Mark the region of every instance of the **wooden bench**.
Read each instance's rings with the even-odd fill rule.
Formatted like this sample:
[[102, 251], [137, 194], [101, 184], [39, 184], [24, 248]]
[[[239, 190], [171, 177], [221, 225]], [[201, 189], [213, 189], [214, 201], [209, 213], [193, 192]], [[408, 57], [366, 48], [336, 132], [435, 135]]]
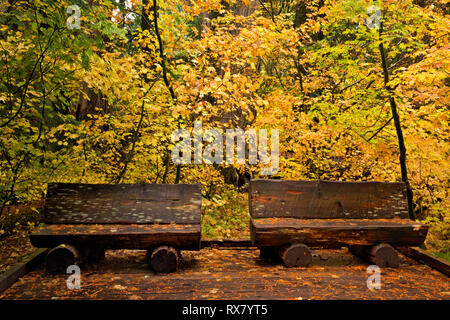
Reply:
[[201, 186], [196, 184], [122, 184], [118, 185], [104, 184], [86, 184], [52, 183], [48, 185], [44, 213], [45, 226], [40, 227], [30, 234], [30, 242], [36, 247], [52, 248], [46, 258], [47, 270], [52, 273], [66, 271], [67, 266], [80, 263], [89, 258], [94, 260], [103, 257], [105, 249], [147, 249], [149, 263], [156, 272], [170, 272], [176, 270], [180, 250], [200, 250], [201, 226]]
[[333, 248], [348, 247], [353, 253], [382, 267], [396, 267], [399, 263], [398, 255], [391, 245], [406, 246], [418, 246], [424, 242], [428, 229], [426, 225], [408, 219], [408, 209], [405, 183], [364, 182], [298, 181], [290, 181], [257, 179], [250, 182], [249, 197], [251, 220], [251, 235], [253, 244], [260, 248], [261, 257], [276, 257], [281, 259], [285, 266], [306, 266], [311, 263], [312, 256], [307, 246]]

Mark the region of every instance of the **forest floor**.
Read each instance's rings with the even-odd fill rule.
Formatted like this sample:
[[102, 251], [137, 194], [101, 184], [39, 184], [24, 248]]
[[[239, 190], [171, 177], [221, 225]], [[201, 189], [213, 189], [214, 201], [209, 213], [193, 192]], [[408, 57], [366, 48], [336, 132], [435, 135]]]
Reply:
[[185, 251], [178, 271], [170, 274], [155, 274], [150, 270], [146, 261], [146, 252], [142, 250], [127, 250], [107, 251], [105, 259], [97, 263], [81, 265], [81, 289], [67, 289], [67, 274], [47, 275], [43, 265], [21, 278], [1, 295], [0, 299], [188, 299], [425, 299], [450, 299], [450, 279], [437, 271], [401, 255], [401, 263], [399, 268], [386, 268], [381, 271], [381, 289], [368, 289], [367, 280], [370, 275], [367, 271], [368, 264], [355, 257], [346, 250], [314, 250], [312, 266], [304, 268], [286, 268], [275, 262], [260, 259], [258, 249], [242, 249], [228, 250], [207, 248], [197, 252]]

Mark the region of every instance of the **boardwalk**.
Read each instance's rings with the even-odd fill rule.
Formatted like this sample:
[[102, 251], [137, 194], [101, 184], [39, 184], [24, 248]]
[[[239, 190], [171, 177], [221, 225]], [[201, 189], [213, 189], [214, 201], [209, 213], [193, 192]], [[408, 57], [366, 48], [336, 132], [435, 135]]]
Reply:
[[81, 290], [68, 290], [66, 286], [67, 275], [47, 276], [42, 266], [26, 275], [2, 294], [1, 299], [304, 299], [439, 299], [450, 300], [450, 282], [448, 277], [428, 267], [401, 255], [401, 263], [398, 269], [382, 269], [381, 280], [382, 286], [380, 290], [369, 290], [366, 285], [368, 264], [351, 255], [347, 250], [315, 250], [312, 266], [305, 268], [293, 268], [289, 269], [272, 262], [259, 259], [259, 251], [254, 249], [235, 250], [206, 249], [196, 252], [184, 251], [182, 264], [177, 273], [156, 275], [150, 271], [145, 260], [145, 251], [131, 251], [127, 250], [107, 251], [105, 260], [97, 264], [82, 266]]

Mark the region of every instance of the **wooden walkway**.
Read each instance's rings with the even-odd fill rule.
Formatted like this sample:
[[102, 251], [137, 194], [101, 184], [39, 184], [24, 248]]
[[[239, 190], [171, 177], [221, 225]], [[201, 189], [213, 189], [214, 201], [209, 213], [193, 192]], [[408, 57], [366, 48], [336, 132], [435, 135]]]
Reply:
[[305, 268], [286, 268], [273, 262], [259, 260], [259, 251], [255, 249], [242, 249], [238, 250], [205, 248], [198, 252], [189, 251], [183, 252], [183, 262], [178, 272], [170, 274], [155, 274], [150, 271], [145, 259], [145, 250], [127, 250], [107, 251], [106, 259], [96, 264], [82, 266], [81, 290], [69, 290], [66, 286], [67, 275], [47, 276], [42, 265], [21, 278], [1, 295], [0, 299], [197, 299], [391, 299], [437, 299], [450, 300], [450, 278], [430, 268], [402, 255], [400, 267], [396, 269], [382, 269], [381, 278], [381, 290], [367, 289], [366, 281], [369, 276], [366, 272], [368, 264], [351, 255], [347, 250], [320, 250], [314, 251], [312, 266]]

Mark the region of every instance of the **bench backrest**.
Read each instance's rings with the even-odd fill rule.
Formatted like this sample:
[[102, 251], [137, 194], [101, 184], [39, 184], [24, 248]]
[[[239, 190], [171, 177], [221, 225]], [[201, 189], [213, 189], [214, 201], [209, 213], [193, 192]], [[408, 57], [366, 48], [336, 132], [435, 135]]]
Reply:
[[406, 188], [404, 183], [369, 182], [353, 182], [315, 181], [297, 181], [275, 180], [257, 179], [250, 182], [249, 197], [250, 211], [252, 218], [262, 218], [285, 217], [308, 219], [325, 219], [336, 218], [359, 219], [375, 219], [408, 218], [408, 207], [406, 195]]
[[48, 186], [44, 212], [44, 222], [48, 224], [145, 224], [160, 223], [199, 224], [201, 217], [201, 186], [197, 184], [179, 184], [175, 185], [165, 184], [87, 184], [65, 183], [50, 183]]

